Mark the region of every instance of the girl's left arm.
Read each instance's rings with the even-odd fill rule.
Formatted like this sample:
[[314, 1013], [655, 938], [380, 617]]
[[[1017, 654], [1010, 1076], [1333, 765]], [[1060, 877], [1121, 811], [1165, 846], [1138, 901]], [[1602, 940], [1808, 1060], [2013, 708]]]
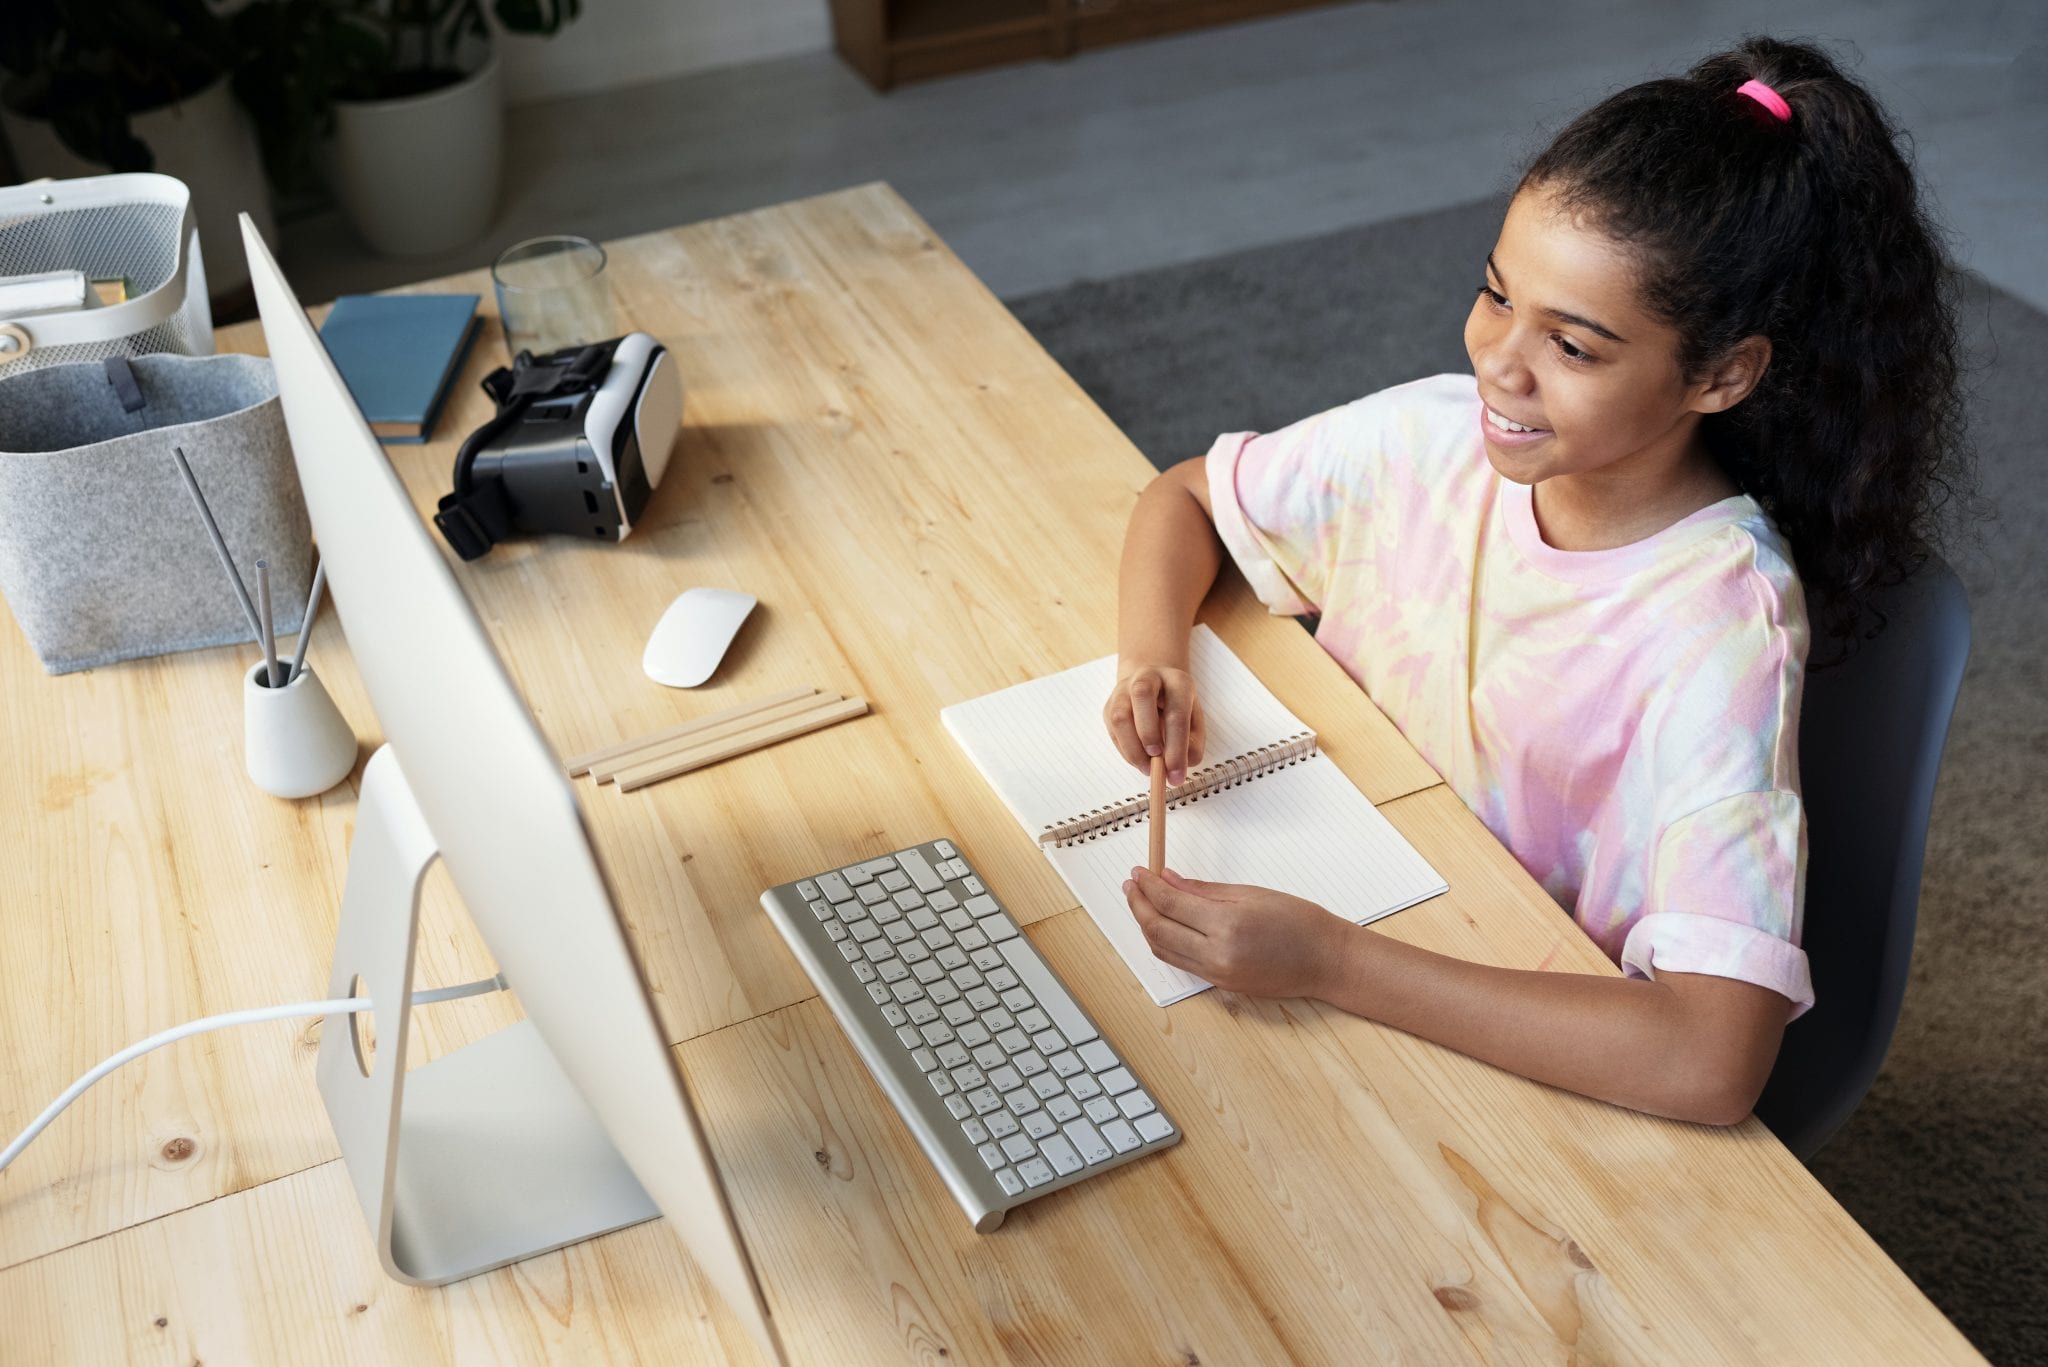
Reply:
[[1156, 955], [1225, 989], [1265, 996], [1311, 996], [1540, 1082], [1647, 1113], [1704, 1124], [1733, 1125], [1749, 1115], [1774, 1063], [1790, 1007], [1786, 997], [1755, 984], [1707, 975], [1666, 972], [1653, 980], [1497, 968], [1414, 947], [1334, 915], [1315, 904], [1267, 889], [1152, 876], [1140, 868], [1126, 886], [1127, 897]]

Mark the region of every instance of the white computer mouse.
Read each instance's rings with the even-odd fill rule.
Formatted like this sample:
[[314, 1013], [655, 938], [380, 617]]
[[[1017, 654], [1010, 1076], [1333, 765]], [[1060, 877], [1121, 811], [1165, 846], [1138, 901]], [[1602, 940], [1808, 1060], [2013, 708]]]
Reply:
[[735, 591], [698, 586], [682, 593], [669, 605], [648, 640], [643, 657], [643, 669], [650, 678], [667, 686], [682, 688], [699, 686], [711, 677], [742, 624], [758, 601], [753, 596]]

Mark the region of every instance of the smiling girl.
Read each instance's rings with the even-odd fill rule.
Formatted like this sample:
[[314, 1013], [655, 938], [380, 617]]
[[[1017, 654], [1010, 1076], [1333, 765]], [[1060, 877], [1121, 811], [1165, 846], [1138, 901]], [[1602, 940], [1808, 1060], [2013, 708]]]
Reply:
[[1156, 955], [1229, 990], [1319, 998], [1544, 1082], [1655, 1114], [1724, 1125], [1746, 1117], [1770, 1072], [1784, 1028], [1814, 1001], [1800, 935], [1805, 845], [1795, 732], [1811, 633], [1831, 654], [1853, 635], [1865, 597], [1918, 563], [1933, 499], [1960, 453], [1951, 272], [1890, 122], [1871, 96], [1814, 46], [1754, 38], [1673, 78], [1622, 90], [1570, 124], [1520, 179], [1464, 328], [1473, 371], [1394, 387], [1268, 435], [1233, 433], [1153, 481], [1132, 515], [1120, 577], [1119, 682], [1104, 711], [1113, 743], [1138, 768], [1162, 753], [1173, 784], [1201, 757], [1204, 721], [1186, 655], [1193, 617], [1227, 553], [1273, 613], [1320, 615], [1316, 636], [1516, 858], [1625, 972], [1619, 977], [1498, 969], [1408, 946], [1280, 891], [1133, 872], [1125, 891]]

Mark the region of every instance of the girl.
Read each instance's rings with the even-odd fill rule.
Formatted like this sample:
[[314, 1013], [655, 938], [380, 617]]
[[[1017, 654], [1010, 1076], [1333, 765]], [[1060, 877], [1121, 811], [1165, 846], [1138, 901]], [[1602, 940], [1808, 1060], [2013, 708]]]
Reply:
[[1191, 623], [1226, 551], [1273, 613], [1320, 615], [1317, 637], [1510, 851], [1624, 970], [1621, 978], [1493, 968], [1410, 947], [1279, 891], [1133, 873], [1124, 891], [1157, 956], [1231, 991], [1321, 999], [1552, 1085], [1660, 1115], [1727, 1125], [1747, 1116], [1771, 1069], [1785, 1025], [1813, 1004], [1800, 930], [1805, 848], [1795, 734], [1810, 633], [1834, 656], [1851, 640], [1868, 592], [1907, 573], [1925, 552], [1927, 518], [1959, 452], [1956, 335], [1948, 263], [1882, 108], [1814, 46], [1754, 38], [1677, 78], [1645, 82], [1609, 98], [1568, 126], [1520, 179], [1464, 329], [1472, 370], [1390, 388], [1270, 435], [1233, 434], [1158, 477], [1141, 496], [1128, 531], [1120, 578], [1119, 680], [1104, 717], [1119, 752], [1142, 770], [1159, 753], [1176, 785], [1202, 756], [1203, 712], [1186, 664]]

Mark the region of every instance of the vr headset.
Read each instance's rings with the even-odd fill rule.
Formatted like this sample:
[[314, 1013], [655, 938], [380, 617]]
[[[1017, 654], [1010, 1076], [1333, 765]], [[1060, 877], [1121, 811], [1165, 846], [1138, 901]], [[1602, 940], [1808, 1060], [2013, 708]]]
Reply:
[[472, 562], [514, 532], [550, 532], [617, 542], [627, 536], [665, 472], [682, 417], [682, 387], [667, 350], [647, 333], [635, 332], [610, 341], [561, 349], [540, 357], [521, 351], [511, 367], [495, 370], [481, 383], [497, 406], [496, 416], [467, 437], [455, 461], [452, 493], [440, 499], [434, 522], [461, 559]]

